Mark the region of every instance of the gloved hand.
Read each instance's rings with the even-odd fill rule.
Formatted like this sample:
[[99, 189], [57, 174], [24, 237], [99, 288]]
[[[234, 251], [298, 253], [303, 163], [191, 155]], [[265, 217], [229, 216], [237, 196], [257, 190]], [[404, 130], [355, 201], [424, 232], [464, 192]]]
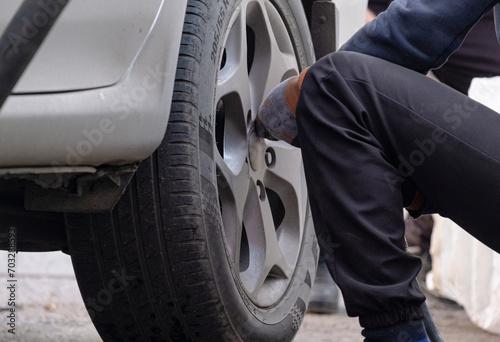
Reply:
[[259, 108], [256, 124], [256, 132], [259, 137], [266, 137], [270, 135], [276, 139], [284, 141], [298, 147], [298, 133], [295, 112], [299, 94], [303, 79], [307, 72], [308, 68], [305, 68], [298, 76], [294, 76], [289, 78], [278, 85], [270, 92]]

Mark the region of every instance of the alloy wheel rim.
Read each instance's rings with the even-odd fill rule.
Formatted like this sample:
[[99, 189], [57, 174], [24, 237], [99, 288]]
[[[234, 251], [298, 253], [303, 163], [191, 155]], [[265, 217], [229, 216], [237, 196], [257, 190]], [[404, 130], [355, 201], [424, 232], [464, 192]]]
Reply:
[[220, 206], [229, 261], [233, 268], [237, 282], [241, 285], [247, 297], [257, 306], [263, 308], [272, 306], [280, 300], [288, 289], [298, 261], [306, 217], [307, 195], [300, 150], [282, 142], [258, 138], [253, 128], [259, 106], [265, 95], [276, 85], [287, 78], [298, 74], [299, 69], [293, 46], [286, 26], [277, 10], [268, 0], [243, 0], [231, 17], [225, 40], [224, 52], [221, 59], [216, 91], [217, 106], [216, 111], [216, 148], [215, 158]]

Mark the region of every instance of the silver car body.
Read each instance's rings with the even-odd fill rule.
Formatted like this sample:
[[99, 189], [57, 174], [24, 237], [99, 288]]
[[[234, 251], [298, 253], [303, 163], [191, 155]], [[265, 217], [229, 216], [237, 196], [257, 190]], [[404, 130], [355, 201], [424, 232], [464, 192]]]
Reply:
[[[145, 158], [157, 148], [164, 136], [169, 114], [179, 48], [187, 0], [166, 1], [162, 0], [139, 1], [135, 0], [79, 0], [70, 2], [1, 110], [0, 115], [0, 169], [26, 167], [44, 166], [57, 167], [69, 165], [76, 166], [121, 165], [133, 163]], [[20, 4], [21, 0], [4, 2], [0, 14], [0, 30], [4, 29]], [[26, 27], [20, 39], [28, 39], [30, 35], [51, 11], [48, 7], [45, 12], [25, 19]]]
[[[158, 147], [164, 135], [169, 116], [176, 66], [187, 0], [105, 0], [79, 0], [70, 2], [0, 112], [0, 176], [8, 174], [67, 172], [63, 167], [70, 166], [74, 172], [95, 172], [95, 166], [132, 164], [147, 157]], [[338, 46], [350, 37], [363, 23], [367, 0], [335, 0], [337, 14]], [[0, 31], [5, 28], [22, 1], [3, 1], [0, 16]], [[50, 12], [50, 8], [33, 18], [26, 18], [26, 38], [30, 35]]]

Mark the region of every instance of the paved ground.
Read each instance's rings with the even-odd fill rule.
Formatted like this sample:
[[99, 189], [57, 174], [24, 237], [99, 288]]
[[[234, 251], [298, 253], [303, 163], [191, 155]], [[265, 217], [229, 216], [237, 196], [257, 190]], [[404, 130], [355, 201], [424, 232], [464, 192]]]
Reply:
[[0, 310], [0, 341], [45, 342], [45, 341], [64, 342], [78, 341], [87, 342], [101, 341], [88, 316], [78, 290], [71, 264], [70, 257], [60, 252], [42, 253], [18, 253], [15, 266], [16, 276], [16, 324], [15, 335], [8, 332], [10, 308], [7, 301], [10, 295], [7, 286], [9, 286], [7, 274], [7, 253], [2, 251], [0, 255]]
[[[7, 276], [7, 252], [0, 252], [0, 341], [42, 342], [46, 341], [63, 342], [94, 342], [101, 341], [88, 317], [81, 300], [68, 256], [61, 253], [19, 253], [16, 260], [16, 275], [14, 279]], [[295, 340], [297, 342], [350, 342], [361, 341], [360, 330], [357, 320], [347, 317], [341, 309], [336, 315], [321, 315], [307, 314], [304, 322]], [[459, 342], [500, 342], [500, 336], [492, 335], [477, 328], [468, 320], [464, 311], [455, 305], [446, 304], [430, 296], [428, 303], [435, 319], [446, 341]], [[8, 332], [8, 327], [10, 313], [8, 303], [11, 291], [6, 288], [13, 283], [7, 280], [17, 280], [15, 289], [16, 309], [15, 335]]]
[[[456, 342], [500, 342], [500, 336], [491, 334], [480, 329], [471, 323], [466, 314], [461, 307], [455, 304], [447, 303], [441, 301], [429, 295], [427, 302], [429, 309], [442, 336], [445, 341]], [[347, 317], [343, 311], [333, 315], [327, 315], [307, 314], [302, 326], [294, 342], [348, 342], [361, 341], [360, 334], [361, 329], [358, 325], [357, 320]]]

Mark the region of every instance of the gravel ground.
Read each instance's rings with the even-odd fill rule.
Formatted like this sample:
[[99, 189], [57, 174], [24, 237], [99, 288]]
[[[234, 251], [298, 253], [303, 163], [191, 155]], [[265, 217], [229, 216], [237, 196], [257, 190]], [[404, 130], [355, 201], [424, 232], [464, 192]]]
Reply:
[[[86, 312], [76, 284], [69, 256], [59, 253], [19, 253], [16, 259], [16, 324], [15, 335], [8, 332], [9, 312], [8, 299], [10, 295], [7, 288], [11, 283], [7, 273], [7, 252], [0, 252], [0, 273], [0, 341], [42, 342], [47, 341], [62, 342], [73, 341], [94, 342], [101, 341]], [[307, 314], [295, 342], [352, 342], [361, 341], [360, 328], [356, 319], [347, 317], [342, 307], [337, 314], [328, 315]], [[468, 319], [465, 313], [459, 306], [442, 301], [432, 296], [428, 296], [428, 305], [445, 340], [455, 342], [500, 342], [500, 336], [490, 334], [474, 326]]]

